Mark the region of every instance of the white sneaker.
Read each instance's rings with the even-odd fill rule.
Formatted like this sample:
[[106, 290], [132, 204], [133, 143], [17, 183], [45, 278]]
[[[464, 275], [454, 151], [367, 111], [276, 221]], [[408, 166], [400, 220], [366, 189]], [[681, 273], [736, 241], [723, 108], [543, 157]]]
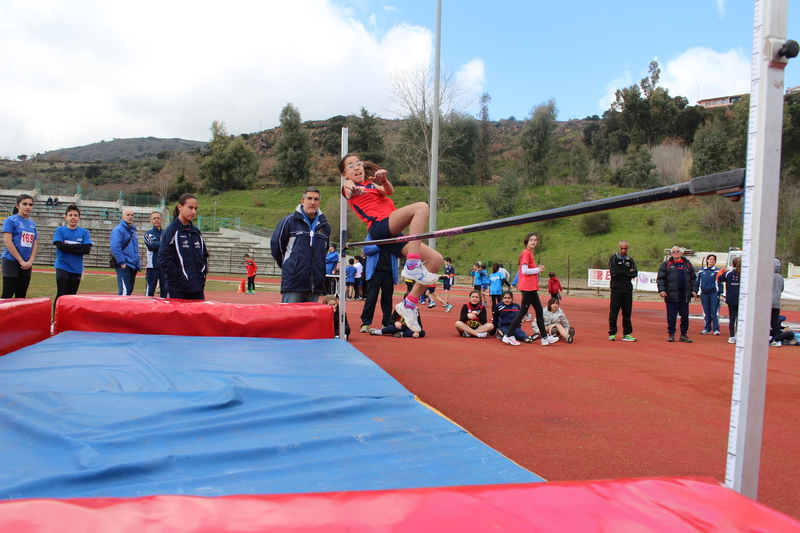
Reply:
[[555, 344], [559, 339], [559, 337], [552, 335], [548, 335], [548, 336], [544, 338], [547, 339], [550, 345], [551, 344]]
[[720, 335], [720, 332], [718, 331], [714, 331], [713, 335], [718, 336]]
[[436, 303], [432, 302], [428, 305], [429, 310], [430, 308], [434, 308], [436, 307]]
[[402, 277], [416, 281], [425, 285], [431, 285], [438, 281], [438, 274], [429, 272], [424, 266], [421, 260], [413, 269], [409, 269], [407, 265], [403, 268], [401, 275]]
[[773, 341], [768, 344], [772, 347], [778, 347], [782, 345], [781, 342], [777, 341]]
[[524, 322], [528, 322], [531, 321], [532, 317], [532, 315], [527, 313], [523, 320]]
[[371, 328], [370, 330], [369, 328], [369, 334], [372, 335], [378, 335], [378, 336], [382, 335], [382, 330], [380, 329]]
[[516, 339], [515, 337], [511, 336], [512, 337], [507, 336], [503, 336], [502, 338], [502, 342], [513, 346], [519, 346], [520, 344]]
[[728, 341], [726, 341], [730, 344], [735, 344], [736, 342], [736, 341], [735, 337], [729, 337]]
[[412, 308], [406, 308], [404, 301], [402, 301], [395, 306], [396, 313], [404, 319], [407, 327], [414, 332], [420, 332], [421, 328], [417, 319], [418, 311], [416, 307]]
[[477, 338], [487, 338], [488, 334], [487, 332], [480, 332], [476, 334]]
[[541, 338], [541, 345], [546, 346], [551, 344], [551, 342], [549, 340], [549, 336]]

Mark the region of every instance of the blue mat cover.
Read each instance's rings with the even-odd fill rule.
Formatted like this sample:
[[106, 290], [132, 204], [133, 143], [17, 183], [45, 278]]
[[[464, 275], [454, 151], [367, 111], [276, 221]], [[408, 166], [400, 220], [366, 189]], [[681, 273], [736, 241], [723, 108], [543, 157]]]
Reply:
[[238, 494], [296, 493], [532, 482], [543, 481], [412, 399], [413, 395], [362, 354], [343, 341], [167, 336], [68, 332], [0, 358], [0, 498], [136, 497], [160, 494], [215, 496]]

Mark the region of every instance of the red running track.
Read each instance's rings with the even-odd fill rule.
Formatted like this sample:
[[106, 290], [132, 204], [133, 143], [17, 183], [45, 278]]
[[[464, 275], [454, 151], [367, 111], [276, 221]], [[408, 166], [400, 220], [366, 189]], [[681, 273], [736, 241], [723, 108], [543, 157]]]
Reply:
[[[664, 305], [659, 302], [634, 302], [633, 319], [635, 343], [607, 340], [608, 299], [565, 298], [562, 307], [577, 331], [574, 344], [506, 346], [495, 339], [466, 339], [458, 337], [453, 326], [467, 291], [457, 289], [452, 313], [446, 314], [441, 307], [422, 310], [425, 339], [393, 339], [358, 333], [363, 302], [347, 302], [352, 345], [376, 362], [413, 393], [489, 445], [540, 476], [555, 481], [662, 476], [708, 476], [724, 481], [734, 355], [725, 334], [719, 337], [700, 335], [701, 321], [693, 318], [689, 334], [694, 343], [667, 343]], [[797, 415], [800, 398], [800, 347], [785, 346], [769, 349], [769, 370], [759, 493], [759, 502], [800, 519], [800, 485], [794, 477], [800, 469], [800, 425]], [[279, 294], [262, 292], [255, 295], [231, 293], [206, 293], [209, 299], [236, 302], [278, 302]], [[800, 322], [800, 312], [786, 312], [789, 322]], [[699, 305], [692, 305], [692, 313], [700, 313]]]

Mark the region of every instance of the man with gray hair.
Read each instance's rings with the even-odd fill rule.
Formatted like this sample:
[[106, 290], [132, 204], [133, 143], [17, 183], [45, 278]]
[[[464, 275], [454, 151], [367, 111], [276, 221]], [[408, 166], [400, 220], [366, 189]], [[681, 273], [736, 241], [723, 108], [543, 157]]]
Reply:
[[683, 258], [683, 250], [677, 246], [673, 246], [670, 253], [671, 257], [662, 263], [657, 274], [657, 286], [660, 296], [665, 300], [667, 311], [668, 333], [668, 342], [674, 342], [677, 314], [681, 315], [680, 334], [680, 342], [690, 343], [693, 341], [688, 338], [689, 318], [689, 303], [692, 297], [696, 297], [694, 290], [696, 275], [693, 265], [687, 260]]
[[284, 218], [277, 226], [271, 238], [271, 253], [277, 264], [282, 269], [281, 280], [282, 303], [318, 302], [320, 295], [325, 294], [326, 256], [328, 248], [331, 229], [324, 214], [319, 209], [321, 194], [317, 188], [307, 187], [301, 197], [301, 202], [293, 213]]
[[610, 288], [609, 341], [615, 341], [617, 332], [617, 321], [620, 310], [622, 311], [623, 341], [635, 342], [636, 338], [631, 335], [633, 330], [631, 319], [633, 297], [632, 292], [632, 281], [639, 275], [634, 259], [628, 255], [629, 249], [629, 242], [624, 240], [619, 242], [617, 253], [611, 256], [609, 260], [610, 279]]
[[124, 209], [119, 223], [112, 231], [110, 238], [110, 248], [116, 262], [116, 270], [118, 286], [118, 295], [132, 295], [136, 274], [141, 268], [136, 228], [133, 224], [134, 218], [134, 213], [132, 209]]

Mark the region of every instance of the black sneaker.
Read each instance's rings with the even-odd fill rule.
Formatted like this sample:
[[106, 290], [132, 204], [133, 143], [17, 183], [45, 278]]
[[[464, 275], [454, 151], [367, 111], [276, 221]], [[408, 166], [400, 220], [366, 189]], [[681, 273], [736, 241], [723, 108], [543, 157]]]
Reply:
[[675, 341], [675, 337], [674, 334], [670, 334], [668, 337], [667, 342], [673, 342]]
[[568, 331], [568, 335], [566, 339], [567, 344], [568, 343], [572, 343], [574, 338], [575, 332], [574, 328], [572, 327], [570, 327]]
[[687, 335], [681, 335], [679, 341], [682, 342], [687, 343], [691, 343], [694, 342], [690, 339], [689, 339]]

